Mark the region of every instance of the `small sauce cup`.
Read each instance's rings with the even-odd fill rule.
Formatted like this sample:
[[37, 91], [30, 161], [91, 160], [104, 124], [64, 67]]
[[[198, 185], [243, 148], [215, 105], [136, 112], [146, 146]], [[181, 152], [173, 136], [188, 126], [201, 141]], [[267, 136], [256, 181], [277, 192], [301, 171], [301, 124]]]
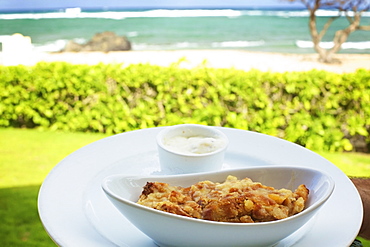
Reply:
[[180, 174], [216, 171], [221, 169], [224, 161], [224, 156], [229, 142], [226, 135], [215, 127], [193, 124], [180, 124], [182, 125], [177, 125], [166, 127], [157, 135], [157, 140], [160, 166], [162, 171], [171, 174]]

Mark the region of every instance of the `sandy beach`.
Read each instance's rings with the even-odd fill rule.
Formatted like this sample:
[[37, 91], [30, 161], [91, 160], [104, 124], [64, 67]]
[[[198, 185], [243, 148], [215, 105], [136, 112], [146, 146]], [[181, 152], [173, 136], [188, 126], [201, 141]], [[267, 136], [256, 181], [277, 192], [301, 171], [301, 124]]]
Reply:
[[[115, 52], [104, 53], [99, 52], [61, 53], [41, 53], [33, 54], [25, 64], [32, 65], [41, 61], [50, 62], [59, 61], [63, 61], [75, 64], [89, 64], [91, 65], [101, 63], [121, 63], [124, 65], [143, 63], [164, 66], [168, 66], [174, 63], [178, 63], [181, 68], [193, 68], [199, 66], [204, 66], [216, 68], [233, 68], [247, 71], [253, 69], [257, 69], [263, 71], [279, 72], [296, 71], [306, 71], [314, 69], [320, 70], [324, 70], [337, 73], [349, 73], [361, 68], [370, 69], [370, 54], [337, 54], [336, 57], [342, 62], [335, 64], [326, 64], [318, 62], [318, 54], [288, 54], [276, 53], [254, 52], [235, 50], [177, 50], [175, 51], [137, 51]], [[5, 60], [4, 53], [0, 62]]]

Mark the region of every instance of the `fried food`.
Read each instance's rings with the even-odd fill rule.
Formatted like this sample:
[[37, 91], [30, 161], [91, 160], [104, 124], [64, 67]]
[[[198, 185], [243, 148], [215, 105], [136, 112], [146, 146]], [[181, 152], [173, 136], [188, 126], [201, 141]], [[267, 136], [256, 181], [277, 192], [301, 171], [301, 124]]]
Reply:
[[145, 185], [138, 201], [139, 204], [159, 210], [179, 215], [195, 218], [214, 221], [223, 222], [249, 223], [273, 221], [286, 218], [302, 211], [308, 198], [309, 192], [305, 185], [299, 185], [294, 192], [287, 189], [277, 189], [254, 182], [249, 177], [239, 180], [234, 176], [229, 175], [224, 183], [216, 183], [209, 181], [201, 181], [189, 187], [172, 186], [166, 183], [156, 182], [149, 182]]

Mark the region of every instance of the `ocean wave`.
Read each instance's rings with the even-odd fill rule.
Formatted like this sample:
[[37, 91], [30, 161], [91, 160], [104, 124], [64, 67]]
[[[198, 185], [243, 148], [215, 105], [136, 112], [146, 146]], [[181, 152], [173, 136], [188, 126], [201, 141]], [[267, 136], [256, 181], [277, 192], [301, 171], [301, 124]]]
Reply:
[[[201, 44], [193, 42], [178, 42], [180, 43], [166, 44], [160, 44], [138, 43], [132, 43], [132, 46], [133, 50], [159, 50], [182, 49], [197, 49], [203, 47]], [[60, 51], [65, 48], [65, 47], [68, 42], [68, 40], [62, 39], [61, 39], [53, 41], [44, 43], [45, 44], [37, 43], [33, 44], [33, 50], [37, 52], [56, 52]], [[86, 43], [87, 40], [82, 38], [77, 38], [79, 39], [73, 39], [73, 41], [78, 42], [76, 43], [82, 44]]]
[[132, 49], [135, 50], [167, 50], [186, 49], [198, 49], [202, 47], [202, 45], [198, 43], [192, 42], [178, 42], [180, 43], [163, 44], [159, 44], [139, 43], [132, 43]]
[[[292, 11], [278, 10], [271, 11], [255, 10], [250, 10], [242, 11], [242, 15], [255, 16], [275, 16], [284, 18], [297, 17], [309, 17], [309, 11], [305, 9], [306, 10], [296, 10]], [[321, 9], [316, 11], [316, 16], [319, 17], [334, 17], [339, 15], [337, 14], [339, 14], [337, 10], [323, 10]], [[362, 15], [364, 17], [370, 17], [370, 12], [363, 12]], [[348, 13], [349, 16], [354, 16], [354, 12], [350, 11]], [[341, 17], [346, 15], [344, 13], [340, 13]]]
[[[352, 49], [363, 50], [370, 49], [370, 41], [364, 41], [362, 42], [346, 42], [342, 44], [341, 48], [344, 49]], [[296, 46], [300, 48], [313, 48], [314, 46], [312, 41], [308, 41], [298, 40], [296, 42]], [[332, 42], [320, 42], [320, 46], [325, 49], [329, 49], [333, 47], [334, 43]]]
[[[66, 9], [65, 11], [41, 13], [12, 13], [0, 14], [0, 19], [6, 20], [21, 19], [46, 19], [69, 18], [90, 18], [113, 19], [119, 20], [129, 18], [143, 18], [150, 17], [148, 18], [175, 17], [229, 17], [233, 18], [243, 16], [276, 16], [284, 18], [297, 17], [308, 17], [310, 13], [306, 10], [244, 10], [222, 9], [202, 9], [176, 10], [158, 9], [142, 11], [115, 11], [89, 12], [79, 11], [74, 8], [73, 10]], [[325, 17], [337, 16], [338, 12], [334, 10], [317, 10], [316, 16]], [[370, 12], [364, 12], [363, 17], [370, 17]], [[354, 15], [350, 11], [349, 15]]]
[[33, 50], [37, 52], [56, 52], [62, 50], [65, 46], [67, 44], [68, 40], [56, 40], [58, 41], [48, 42], [44, 44], [33, 44]]
[[[33, 46], [33, 50], [37, 52], [57, 52], [65, 48], [65, 47], [69, 40], [64, 39], [60, 39], [58, 40], [47, 42], [43, 44], [34, 43]], [[86, 43], [87, 40], [83, 38], [76, 38], [72, 40], [77, 43], [82, 44]]]
[[[209, 49], [226, 48], [238, 48], [257, 47], [265, 45], [265, 41], [260, 40], [258, 41], [229, 41], [208, 43], [186, 42], [182, 42], [162, 44], [138, 43], [132, 43], [133, 50], [165, 50], [188, 49], [204, 49], [211, 48]], [[45, 44], [33, 44], [33, 50], [39, 52], [56, 52], [62, 50], [65, 46], [69, 40], [62, 39], [53, 41], [44, 43]], [[370, 41], [365, 41], [361, 42], [346, 42], [342, 45], [342, 49], [346, 49], [365, 50], [370, 49]], [[297, 40], [295, 43], [297, 47], [305, 49], [309, 48], [313, 48], [313, 42], [311, 41]], [[320, 46], [325, 49], [329, 49], [333, 47], [333, 42], [321, 42]], [[77, 38], [72, 40], [80, 44], [84, 44], [88, 40], [81, 38]]]
[[177, 10], [155, 9], [157, 10], [137, 11], [115, 11], [93, 12], [64, 11], [64, 12], [37, 13], [20, 13], [4, 14], [0, 14], [0, 19], [45, 19], [68, 18], [94, 18], [115, 19], [136, 18], [155, 17], [159, 18], [160, 17], [233, 17], [241, 15], [241, 11], [229, 9], [217, 10], [204, 10], [200, 9], [192, 10]]
[[158, 44], [138, 43], [134, 43], [132, 44], [133, 50], [157, 50], [188, 49], [203, 49], [212, 48], [210, 49], [219, 48], [236, 48], [255, 47], [264, 45], [266, 43], [262, 40], [258, 41], [230, 41], [220, 42], [206, 43], [186, 42], [182, 42], [166, 44]]
[[136, 31], [132, 31], [127, 33], [127, 37], [134, 37], [138, 36], [138, 32]]
[[251, 47], [255, 47], [264, 45], [266, 43], [262, 40], [258, 41], [234, 41], [216, 42], [215, 42], [210, 45], [214, 48], [236, 48]]

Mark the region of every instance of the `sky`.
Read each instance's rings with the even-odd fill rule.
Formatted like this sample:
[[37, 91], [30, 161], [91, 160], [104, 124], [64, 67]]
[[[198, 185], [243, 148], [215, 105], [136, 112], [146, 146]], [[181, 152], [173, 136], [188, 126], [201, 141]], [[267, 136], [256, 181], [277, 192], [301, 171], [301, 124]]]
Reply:
[[292, 6], [292, 4], [285, 0], [0, 0], [0, 11], [32, 10], [51, 9], [60, 9], [76, 7], [87, 8], [112, 8], [159, 8], [164, 7], [173, 8], [196, 7], [245, 7], [249, 8], [270, 7], [275, 7]]

